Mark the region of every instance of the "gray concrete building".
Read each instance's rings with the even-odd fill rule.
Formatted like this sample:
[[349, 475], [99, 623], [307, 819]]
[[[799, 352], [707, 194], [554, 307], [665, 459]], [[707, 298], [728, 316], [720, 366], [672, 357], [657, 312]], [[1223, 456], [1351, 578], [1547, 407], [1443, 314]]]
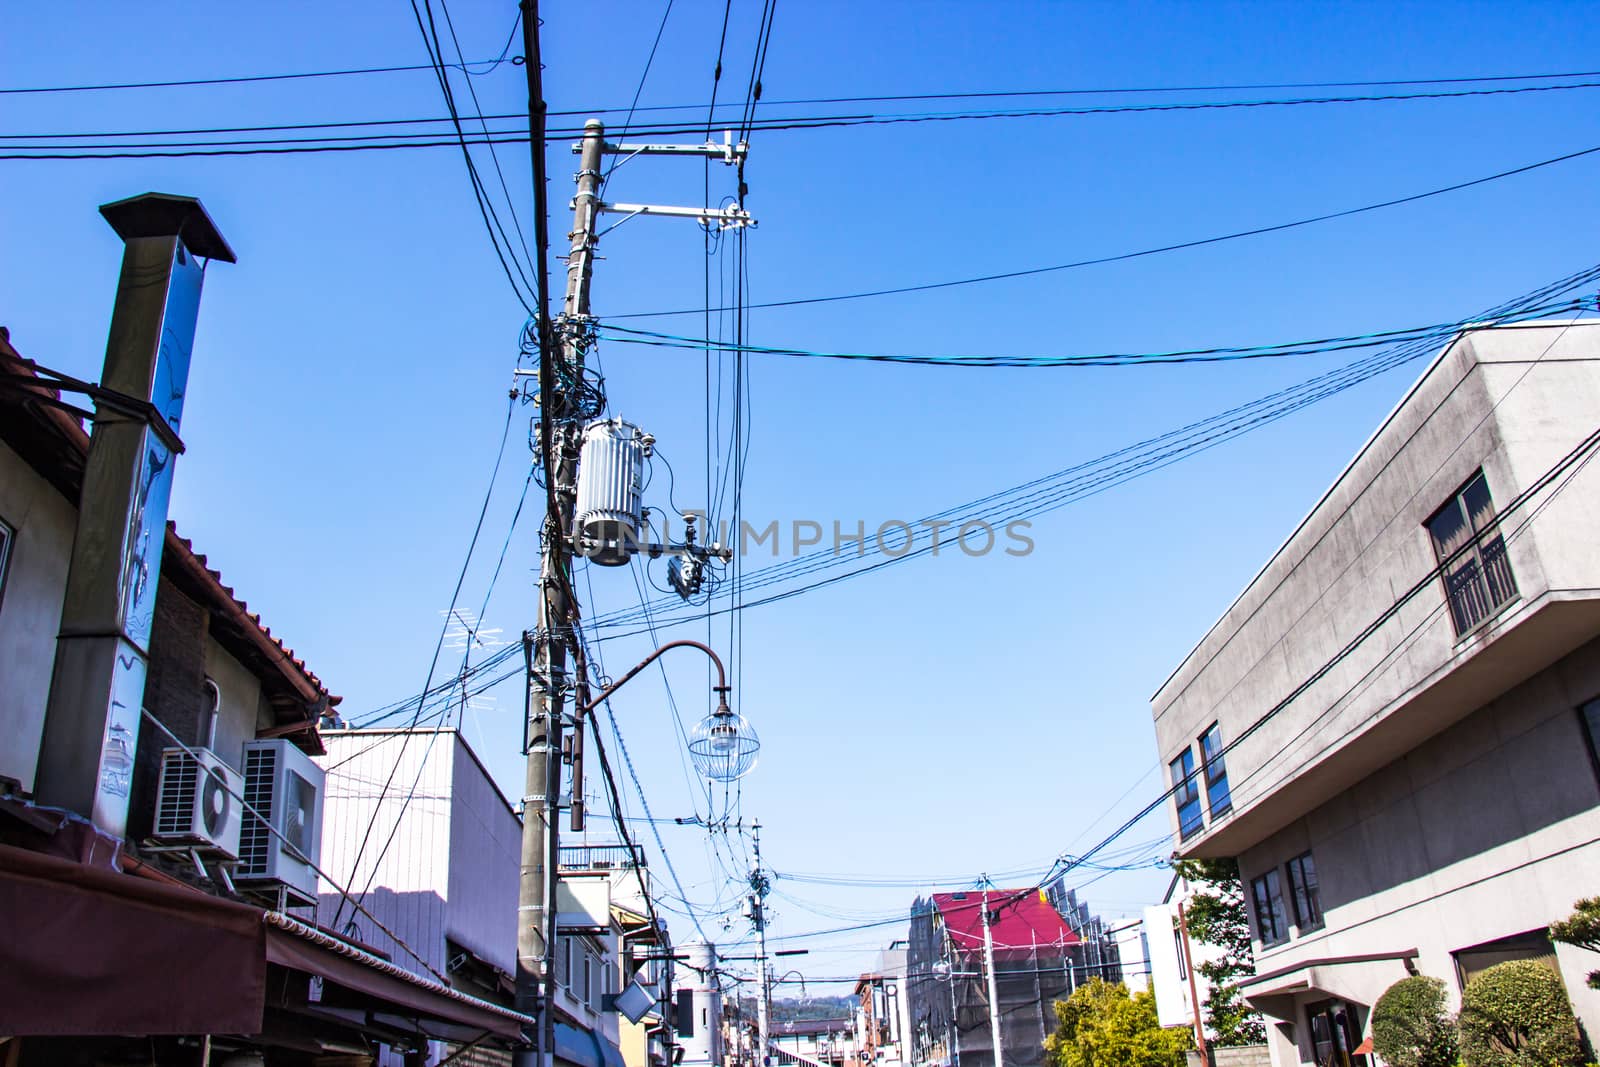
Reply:
[[1466, 980], [1494, 962], [1541, 957], [1559, 971], [1588, 1035], [1600, 1038], [1600, 995], [1585, 986], [1600, 957], [1546, 940], [1546, 924], [1571, 913], [1576, 898], [1600, 893], [1600, 468], [1592, 462], [1600, 415], [1600, 322], [1542, 322], [1464, 332], [1438, 357], [1283, 544], [1154, 696], [1151, 711], [1173, 794], [1170, 812], [1180, 855], [1237, 857], [1251, 914], [1257, 974], [1241, 986], [1249, 1002], [1267, 1016], [1273, 1063], [1359, 1063], [1371, 1007], [1389, 985], [1412, 972], [1443, 978], [1455, 1007]]

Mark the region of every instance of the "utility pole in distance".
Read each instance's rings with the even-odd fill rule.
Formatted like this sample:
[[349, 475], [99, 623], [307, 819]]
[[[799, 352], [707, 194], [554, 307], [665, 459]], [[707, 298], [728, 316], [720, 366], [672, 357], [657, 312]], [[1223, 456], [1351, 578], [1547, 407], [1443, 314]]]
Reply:
[[[554, 1044], [554, 951], [557, 938], [555, 888], [558, 863], [559, 795], [562, 783], [562, 741], [567, 665], [574, 610], [570, 586], [573, 512], [577, 493], [577, 461], [584, 414], [568, 386], [582, 384], [589, 327], [589, 298], [604, 130], [599, 120], [586, 123], [575, 197], [565, 301], [560, 317], [549, 330], [542, 329], [547, 357], [541, 359], [539, 402], [544, 465], [549, 492], [546, 520], [542, 531], [540, 590], [529, 720], [526, 725], [526, 762], [518, 919], [517, 1009], [527, 1014], [542, 1005], [538, 1067], [552, 1067]], [[535, 1057], [519, 1052], [518, 1067], [534, 1067]]]
[[750, 879], [752, 890], [752, 916], [758, 937], [758, 965], [760, 969], [760, 986], [758, 1008], [759, 1053], [756, 1067], [765, 1067], [769, 1064], [771, 976], [766, 945], [766, 926], [765, 899], [771, 884], [762, 867], [760, 848], [760, 824], [758, 820], [752, 825], [754, 858]]
[[997, 978], [995, 968], [992, 929], [995, 913], [990, 910], [987, 884], [982, 894], [982, 920], [984, 940], [984, 953], [989, 999], [989, 1013], [994, 1061], [994, 1067], [1003, 1067], [1003, 1045], [1000, 1027], [1000, 1015], [998, 1003]]

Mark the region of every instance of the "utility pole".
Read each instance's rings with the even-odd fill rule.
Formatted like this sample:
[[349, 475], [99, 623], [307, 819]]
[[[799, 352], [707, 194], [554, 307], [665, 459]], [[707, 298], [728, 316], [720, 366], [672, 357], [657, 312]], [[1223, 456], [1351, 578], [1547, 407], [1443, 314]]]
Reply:
[[[562, 733], [574, 605], [570, 585], [573, 511], [577, 492], [577, 465], [581, 414], [565, 385], [581, 383], [588, 332], [589, 299], [604, 130], [598, 119], [585, 123], [567, 267], [566, 295], [560, 317], [544, 335], [550, 359], [540, 361], [541, 440], [550, 444], [541, 456], [549, 489], [547, 515], [542, 534], [539, 607], [525, 754], [527, 758], [524, 796], [518, 922], [517, 1009], [527, 1015], [542, 1005], [538, 1067], [553, 1066], [556, 921], [559, 797], [562, 781]], [[518, 1067], [534, 1067], [535, 1057], [519, 1052]]]
[[994, 1067], [1003, 1067], [1003, 1045], [1000, 1027], [1000, 1017], [998, 1001], [997, 978], [995, 970], [992, 931], [994, 913], [989, 908], [988, 888], [986, 884], [982, 896], [985, 967], [989, 997], [989, 1013], [994, 1061]]
[[1201, 1006], [1198, 998], [1197, 985], [1183, 903], [1179, 901], [1177, 912], [1185, 965], [1188, 974], [1196, 1044], [1204, 1063], [1210, 1063], [1207, 1041], [1202, 1020]]
[[[574, 198], [565, 297], [560, 313], [551, 322], [545, 257], [549, 244], [545, 157], [546, 109], [542, 94], [538, 0], [520, 0], [534, 187], [536, 325], [540, 336], [538, 462], [543, 466], [547, 488], [546, 517], [542, 531], [537, 629], [524, 635], [528, 682], [523, 751], [526, 759], [517, 933], [516, 1011], [540, 1017], [537, 1049], [516, 1052], [515, 1067], [554, 1067], [554, 953], [557, 942], [558, 821], [565, 757], [563, 743], [568, 655], [582, 655], [573, 638], [577, 609], [571, 584], [579, 458], [586, 421], [603, 410], [603, 400], [585, 379], [584, 356], [594, 337], [589, 298], [599, 213], [687, 218], [724, 228], [755, 224], [744, 208], [686, 208], [601, 202], [601, 164], [605, 154], [703, 156], [742, 166], [748, 147], [727, 134], [722, 145], [607, 145], [602, 122], [592, 119], [585, 124]], [[575, 794], [581, 790], [581, 743], [573, 744]], [[662, 546], [700, 559], [709, 553], [686, 546]], [[573, 796], [574, 824], [581, 827], [581, 796]]]
[[765, 936], [766, 926], [765, 899], [770, 883], [762, 868], [759, 833], [761, 824], [757, 820], [752, 827], [753, 834], [754, 862], [749, 881], [754, 892], [752, 899], [752, 916], [758, 936], [758, 963], [761, 978], [758, 1005], [758, 1025], [759, 1057], [756, 1067], [767, 1067], [769, 1062], [771, 978]]

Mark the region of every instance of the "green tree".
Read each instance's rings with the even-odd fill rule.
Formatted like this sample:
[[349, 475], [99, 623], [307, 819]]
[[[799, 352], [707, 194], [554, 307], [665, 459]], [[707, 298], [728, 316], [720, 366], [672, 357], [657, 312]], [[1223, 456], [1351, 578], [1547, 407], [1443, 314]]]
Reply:
[[[1570, 944], [1594, 952], [1600, 952], [1600, 896], [1577, 900], [1573, 915], [1564, 920], [1550, 924], [1549, 936], [1554, 941]], [[1600, 989], [1600, 970], [1594, 970], [1586, 977], [1589, 988]]]
[[1457, 1061], [1457, 1047], [1455, 1027], [1446, 1010], [1445, 987], [1440, 979], [1417, 975], [1399, 980], [1388, 988], [1375, 1004], [1372, 1015], [1372, 1037], [1375, 1049], [1385, 1062], [1396, 1067], [1454, 1067]]
[[1528, 959], [1498, 964], [1473, 977], [1464, 990], [1459, 1022], [1462, 1059], [1470, 1067], [1557, 1067], [1582, 1063], [1575, 1017], [1560, 978], [1548, 965]]
[[1214, 1035], [1214, 1043], [1221, 1047], [1262, 1044], [1267, 1040], [1264, 1020], [1244, 1003], [1237, 986], [1238, 979], [1254, 975], [1255, 969], [1243, 888], [1236, 861], [1232, 859], [1177, 860], [1173, 869], [1192, 885], [1200, 888], [1185, 905], [1185, 920], [1191, 940], [1223, 950], [1220, 959], [1199, 964], [1195, 970], [1206, 979], [1210, 991], [1204, 1003], [1206, 1024]]
[[1048, 1037], [1044, 1046], [1049, 1067], [1179, 1067], [1185, 1051], [1193, 1047], [1193, 1034], [1188, 1028], [1163, 1029], [1159, 1024], [1153, 994], [1147, 990], [1132, 995], [1122, 983], [1109, 983], [1097, 978], [1078, 988], [1068, 999], [1054, 1004], [1059, 1029]]

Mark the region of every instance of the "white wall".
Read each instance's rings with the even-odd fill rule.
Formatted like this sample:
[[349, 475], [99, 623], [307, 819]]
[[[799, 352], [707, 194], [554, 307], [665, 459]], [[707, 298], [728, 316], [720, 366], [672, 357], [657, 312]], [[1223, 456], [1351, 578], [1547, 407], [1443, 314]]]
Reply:
[[452, 770], [451, 855], [447, 894], [447, 935], [491, 964], [513, 975], [516, 971], [516, 918], [519, 896], [521, 824], [489, 776], [460, 737], [456, 735]]
[[[371, 885], [361, 902], [433, 968], [444, 970], [445, 907], [449, 892], [453, 735], [441, 732], [324, 731], [326, 755], [315, 759], [327, 772], [321, 866], [354, 894]], [[420, 971], [418, 961], [360, 914], [354, 916], [345, 904], [338, 928], [353, 920], [363, 942], [390, 955], [396, 964]], [[318, 921], [332, 925], [341, 898], [334, 885], [319, 884]]]
[[26, 791], [34, 788], [37, 759], [41, 740], [68, 569], [76, 525], [76, 509], [4, 443], [0, 441], [0, 518], [16, 530], [4, 586], [0, 591], [0, 776], [18, 779]]

